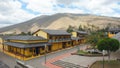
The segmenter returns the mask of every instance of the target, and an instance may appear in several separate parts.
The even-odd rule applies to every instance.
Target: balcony
[[[50,38],[49,42],[51,43],[52,42],[60,42],[71,41],[71,39],[69,38],[65,38],[67,39],[59,39],[51,40]]]

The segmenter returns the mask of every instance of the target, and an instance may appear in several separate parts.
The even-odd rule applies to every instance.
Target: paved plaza
[[[53,64],[57,66],[59,66],[63,68],[87,68],[73,63],[67,62],[60,60],[59,60],[52,63]]]
[[[32,59],[27,61],[25,61],[25,64],[33,66],[35,68],[49,68],[45,66],[41,63],[44,63],[45,61],[45,56],[43,56],[45,55],[41,56],[37,58]],[[17,59],[12,57],[8,55],[7,55],[2,52],[0,52],[0,60],[6,64],[11,68],[13,68],[17,65],[16,60]],[[47,60],[51,59],[64,54],[69,53],[70,53],[76,50],[76,47],[71,47],[73,48],[70,48],[58,51],[51,53],[47,54]],[[80,47],[84,47],[84,45],[80,45]]]
[[[48,60],[52,66],[53,65],[57,66],[58,64],[58,66],[63,65],[64,67],[64,64],[68,65],[72,64],[71,65],[77,68],[77,66],[84,67],[88,67],[86,66],[90,65],[94,62],[98,60],[102,60],[102,57],[88,57],[76,55],[72,55],[70,54],[78,49],[75,47],[70,48],[66,49],[51,53],[47,54],[47,62],[48,64]],[[25,61],[25,64],[33,66],[35,68],[52,68],[52,67],[44,65],[45,61],[45,56],[43,54],[43,56],[27,61]],[[7,65],[11,68],[14,68],[17,64],[16,63],[16,59],[1,52],[0,53],[0,61],[1,61]],[[117,51],[117,53],[112,53],[111,58],[112,60],[112,58],[116,59],[116,55],[118,59],[120,56],[117,54],[120,54],[120,51]],[[83,48],[85,48],[85,46],[80,45],[79,47],[82,49]],[[107,57],[104,59],[109,59]],[[59,67],[57,68],[61,68],[63,67]],[[67,65],[66,68],[68,68]]]
[[[101,57],[89,57],[76,55],[72,55],[70,56],[59,60],[66,62],[71,63],[82,66],[83,67],[88,67],[89,66],[96,61],[104,59]],[[104,58],[107,59],[107,57]]]
[[[1,61],[0,62],[0,68],[10,68],[10,67]]]

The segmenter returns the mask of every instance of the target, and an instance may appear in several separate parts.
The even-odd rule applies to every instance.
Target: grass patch
[[[90,54],[90,53],[80,50],[76,52],[78,53],[76,54]]]
[[[120,68],[120,61],[112,60],[110,61],[105,61],[104,64],[104,68]],[[91,68],[102,68],[103,66],[103,61],[97,61],[96,63],[91,66]]]
[[[100,53],[93,53],[81,50],[79,50],[75,53],[78,55],[85,56],[93,57],[102,56],[102,54]],[[106,56],[107,56],[107,55],[106,54]]]

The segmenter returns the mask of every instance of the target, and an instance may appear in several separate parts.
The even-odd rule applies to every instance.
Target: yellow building
[[[114,36],[111,38],[117,39],[120,43],[120,32],[118,33]]]
[[[85,37],[88,33],[84,31],[75,31],[71,32],[72,35],[73,45],[76,44],[74,45],[79,45],[80,43],[84,43],[85,41]]]
[[[0,51],[2,51],[3,47],[3,43],[2,45],[3,41],[1,36],[0,38]]]
[[[67,32],[64,30],[51,30],[45,29],[41,29],[33,33],[34,36],[40,36],[45,38],[49,40],[49,41],[47,42],[52,44],[51,49],[51,51],[60,50],[58,49],[66,48],[72,46],[71,39],[71,34]]]
[[[120,32],[120,28],[112,28],[108,30],[108,37],[111,38],[116,35],[116,34]]]
[[[3,49],[3,45],[4,41],[3,38],[9,37],[7,36],[0,35],[0,50],[2,53]]]
[[[82,42],[82,38],[76,37],[71,37],[72,41],[71,41],[73,46],[78,45],[80,45]]]
[[[28,60],[39,56],[45,53],[45,48],[47,52],[48,51],[49,51],[51,44],[47,43],[48,40],[42,37],[30,36],[26,35],[28,36],[10,36],[6,38],[4,38],[4,41],[3,52],[18,59],[23,60]],[[45,47],[46,45],[46,49]]]

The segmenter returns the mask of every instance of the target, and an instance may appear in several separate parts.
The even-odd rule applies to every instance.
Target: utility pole
[[[44,47],[45,51],[45,65],[46,63],[46,46],[47,48],[46,43]]]
[[[104,60],[105,50],[102,51],[103,57],[103,68],[104,68]]]

